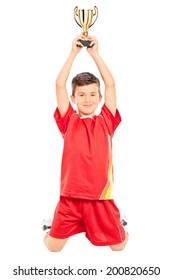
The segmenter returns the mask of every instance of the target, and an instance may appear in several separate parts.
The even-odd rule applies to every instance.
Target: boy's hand
[[[97,37],[89,36],[88,39],[90,42],[91,40],[90,47],[87,48],[88,53],[91,55],[95,54],[93,53],[98,53],[98,42],[96,38]]]
[[[74,53],[79,53],[81,50],[83,46],[81,42],[78,40],[83,40],[84,38],[85,37],[81,34],[82,35],[79,35],[73,40],[72,45],[72,51],[76,52]]]

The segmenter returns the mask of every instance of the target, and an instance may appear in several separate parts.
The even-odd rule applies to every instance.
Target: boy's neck
[[[82,119],[87,118],[91,118],[92,120],[93,116],[91,115],[83,115],[79,117]]]

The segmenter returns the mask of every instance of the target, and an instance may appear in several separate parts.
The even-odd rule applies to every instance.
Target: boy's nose
[[[90,101],[90,96],[85,95],[87,96],[85,96],[85,101],[88,102]]]

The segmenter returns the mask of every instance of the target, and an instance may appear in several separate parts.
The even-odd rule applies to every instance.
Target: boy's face
[[[80,116],[85,116],[89,115],[92,116],[94,115],[99,103],[100,102],[102,97],[100,96],[97,84],[94,83],[92,84],[81,86],[77,86],[75,92],[75,96],[71,96],[71,99],[73,103],[77,106],[79,113]]]

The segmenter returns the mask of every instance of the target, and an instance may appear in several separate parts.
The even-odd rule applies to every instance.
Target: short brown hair
[[[77,74],[72,80],[71,84],[72,86],[72,96],[75,96],[75,91],[77,86],[82,86],[92,84],[94,83],[97,84],[99,92],[100,97],[101,96],[100,87],[100,82],[98,78],[94,75],[88,72],[84,72]]]

